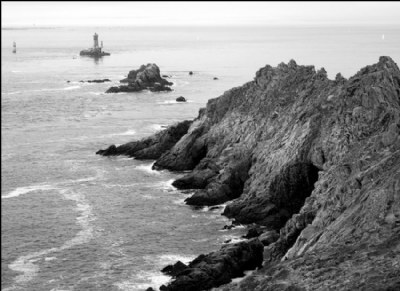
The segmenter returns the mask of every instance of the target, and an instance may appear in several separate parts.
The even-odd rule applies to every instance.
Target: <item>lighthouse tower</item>
[[[96,32],[93,37],[94,41],[94,48],[95,50],[99,48],[98,39],[98,35]]]

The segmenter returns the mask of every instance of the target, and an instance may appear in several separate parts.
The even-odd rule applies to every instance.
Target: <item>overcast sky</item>
[[[400,2],[99,2],[64,2],[60,1],[46,2],[21,2],[1,1],[2,13],[2,27],[18,26],[108,26],[143,25],[303,25],[400,25]]]

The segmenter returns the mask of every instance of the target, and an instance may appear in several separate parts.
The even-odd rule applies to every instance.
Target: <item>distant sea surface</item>
[[[148,136],[175,122],[195,118],[208,99],[217,97],[230,88],[238,86],[254,78],[256,70],[268,64],[273,66],[294,59],[298,64],[324,67],[332,79],[339,71],[346,77],[353,75],[362,67],[377,62],[381,55],[390,55],[396,62],[400,61],[400,27],[240,27],[169,28],[165,27],[109,28],[58,28],[2,29],[1,120],[1,290],[143,290],[151,286],[155,288],[169,280],[159,270],[166,265],[180,260],[186,263],[200,254],[217,250],[228,239],[238,240],[245,229],[222,230],[229,220],[220,215],[223,208],[194,210],[182,202],[189,195],[172,188],[171,182],[184,174],[150,170],[153,161],[140,161],[124,157],[103,157],[94,154],[112,144],[121,144]],[[173,84],[173,92],[159,93],[152,92],[104,94],[107,88],[118,83],[130,71],[148,63],[156,63]],[[79,56],[79,51],[91,46],[96,31],[110,55],[99,60]],[[78,81],[110,78],[112,83],[83,83]],[[179,95],[187,98],[189,102],[180,104],[174,101]],[[17,46],[17,53],[12,53],[13,40]]]

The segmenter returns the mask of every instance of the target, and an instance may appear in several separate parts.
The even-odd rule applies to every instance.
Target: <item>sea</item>
[[[227,90],[252,80],[257,70],[268,64],[274,66],[293,59],[300,65],[315,65],[317,70],[324,67],[332,80],[339,71],[347,79],[363,67],[377,62],[381,55],[391,56],[398,64],[400,60],[400,27],[286,26],[250,27],[50,27],[2,28],[1,37],[1,290],[38,290],[55,291],[78,290],[141,290],[167,283],[171,279],[160,272],[162,268],[178,260],[187,263],[200,254],[218,250],[224,244],[239,241],[246,230],[243,226],[228,230],[222,228],[231,222],[221,214],[225,206],[196,209],[184,204],[184,199],[191,194],[175,189],[170,183],[186,173],[152,170],[153,160],[137,160],[123,156],[105,157],[94,154],[97,150],[147,137],[179,121],[196,118],[200,108],[205,107],[208,99],[218,97]],[[108,87],[118,84],[130,71],[149,63],[156,63],[173,84],[171,92],[148,92],[104,94]],[[112,54],[99,59],[79,56],[79,51],[92,46],[94,32],[104,44],[103,50]],[[110,78],[109,83],[89,83],[81,81]],[[189,102],[179,104],[174,99],[183,95]],[[14,40],[17,48],[16,53],[11,52]]]

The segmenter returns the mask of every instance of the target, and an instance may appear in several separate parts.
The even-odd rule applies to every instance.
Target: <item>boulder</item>
[[[176,98],[176,101],[179,102],[186,102],[187,101],[183,96],[179,96],[181,97]]]
[[[246,235],[245,235],[241,237],[244,238],[248,239],[258,237],[261,233],[262,235],[262,230],[258,227],[251,227],[248,231]]]
[[[184,271],[189,267],[180,261],[178,261],[173,265],[169,265],[162,269],[161,271],[166,274],[170,276],[175,277],[180,273]]]

